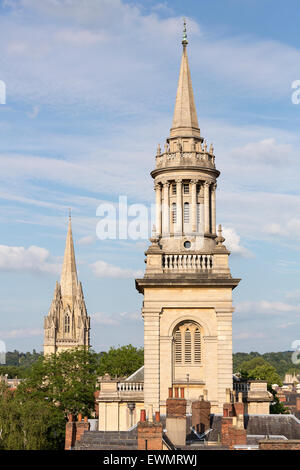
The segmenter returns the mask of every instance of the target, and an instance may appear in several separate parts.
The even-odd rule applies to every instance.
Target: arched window
[[[174,357],[175,365],[189,365],[187,364],[196,365],[201,364],[201,331],[199,326],[194,322],[186,322],[179,324],[174,332]]]
[[[176,203],[172,203],[172,221],[174,225],[177,221],[177,216]]]
[[[68,313],[66,313],[64,320],[64,331],[65,333],[69,333],[70,331],[70,317]]]
[[[184,204],[184,223],[189,223],[189,204],[190,203],[186,202]]]

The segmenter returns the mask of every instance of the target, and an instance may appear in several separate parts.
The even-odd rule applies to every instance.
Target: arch
[[[202,339],[201,328],[198,323],[193,321],[188,320],[178,323],[173,335],[173,357],[175,366],[186,366],[190,365],[193,366],[197,365],[201,365],[201,347]]]
[[[207,321],[206,321],[201,318],[199,322],[199,317],[192,313],[187,313],[182,314],[181,316],[176,318],[170,325],[168,329],[168,335],[169,337],[173,337],[176,327],[181,323],[187,321],[192,321],[198,324],[203,330],[203,336],[212,336],[212,332],[210,327]]]

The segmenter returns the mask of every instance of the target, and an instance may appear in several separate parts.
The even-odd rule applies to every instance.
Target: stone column
[[[226,389],[232,389],[232,376],[233,372],[232,353],[232,316],[233,308],[216,309],[218,337],[218,362],[217,360],[218,368],[218,399],[220,410],[221,411],[222,404],[226,402]]]
[[[155,185],[156,199],[156,236],[161,236],[162,226],[162,217],[161,198],[161,183],[160,185],[159,183]]]
[[[164,182],[163,185],[163,207],[162,216],[163,226],[162,230],[164,235],[169,235],[170,231],[170,222],[169,201],[169,186],[170,186],[169,182]]]
[[[211,188],[211,231],[214,236],[216,233],[216,191],[217,185],[218,184],[214,183]]]
[[[191,183],[191,211],[192,231],[195,232],[196,232],[197,228],[197,180],[192,180]]]
[[[153,405],[153,412],[160,411],[160,312],[152,310],[151,308],[143,307],[144,327],[144,401],[145,409],[148,409],[149,405]]]
[[[204,184],[204,232],[205,234],[210,232],[210,210],[209,193],[209,189],[210,183],[207,181],[205,181]]]
[[[181,236],[182,234],[183,227],[182,210],[182,181],[180,180],[176,180],[176,194],[177,198],[176,199],[177,219],[177,226],[176,233]]]

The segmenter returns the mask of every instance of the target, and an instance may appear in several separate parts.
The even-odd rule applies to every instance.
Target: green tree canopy
[[[32,367],[29,375],[20,385],[17,390],[16,395],[27,400],[29,396],[34,399],[46,399],[64,412],[65,416],[70,413],[75,415],[79,413],[89,416],[94,409],[94,394],[98,375],[99,358],[97,354],[83,348],[77,348],[75,349],[63,351],[58,354],[53,354],[41,357]]]
[[[66,420],[63,412],[54,404],[43,398],[32,397],[29,393],[25,400],[10,390],[4,385],[0,383],[0,427],[1,431],[0,438],[0,450],[46,450],[63,449],[64,445],[64,437]]]
[[[240,367],[241,377],[246,379],[261,380],[266,380],[269,388],[274,384],[282,385],[281,379],[275,368],[262,358],[261,357],[257,357],[247,361],[243,362]]]
[[[130,344],[117,348],[111,347],[108,352],[101,353],[99,371],[100,375],[108,374],[113,377],[124,377],[130,375],[141,367],[144,363],[144,352],[143,348],[136,348]]]

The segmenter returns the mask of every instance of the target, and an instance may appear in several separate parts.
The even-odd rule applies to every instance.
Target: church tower
[[[44,354],[56,353],[63,350],[81,346],[90,347],[89,333],[90,329],[90,318],[87,314],[81,282],[78,281],[72,232],[71,219],[69,215],[69,223],[63,263],[60,283],[56,282],[54,297],[48,314],[44,320]]]
[[[232,278],[228,264],[229,252],[224,245],[221,226],[216,234],[216,181],[220,173],[216,168],[213,144],[208,147],[200,132],[194,99],[187,53],[188,42],[184,23],[183,49],[172,128],[162,151],[158,145],[155,169],[151,172],[156,195],[156,224],[151,244],[146,253],[146,268],[144,278],[136,280],[136,287],[144,296],[142,314],[144,321],[144,393],[145,407],[152,406],[154,411],[164,413],[169,388],[185,387],[185,397],[190,401],[206,395],[211,404],[213,413],[222,411],[222,406],[226,399],[226,388],[232,389],[232,290],[239,284],[239,279]]]

